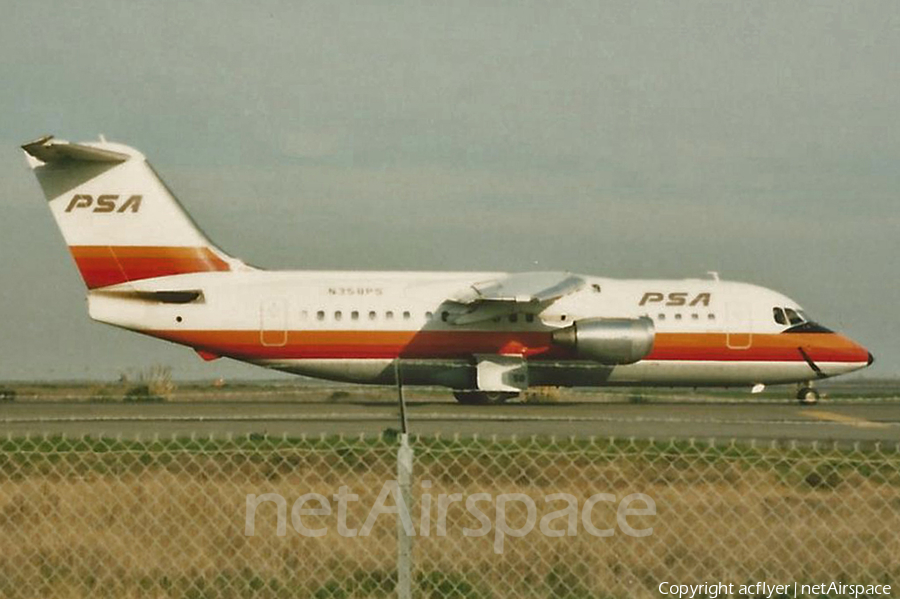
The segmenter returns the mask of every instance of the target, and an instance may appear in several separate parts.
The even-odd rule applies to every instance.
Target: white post
[[[399,599],[411,599],[412,595],[411,589],[412,585],[412,558],[411,551],[412,539],[403,525],[403,519],[398,516],[397,523],[398,545],[398,557],[397,568],[398,572],[397,595]],[[400,436],[401,443],[398,452],[398,484],[403,503],[400,509],[406,509],[411,511],[411,503],[412,499],[411,486],[413,459],[413,451],[409,444],[408,433],[404,432]]]
[[[405,398],[403,394],[401,365],[399,356],[395,361],[395,381],[397,386],[401,428],[400,441],[397,457],[397,477],[400,494],[402,501],[401,510],[405,509],[411,512],[412,500],[411,485],[413,462],[413,451],[409,444],[408,425],[406,411]],[[403,518],[398,514],[397,526],[398,552],[397,570],[398,574],[397,587],[397,593],[398,599],[412,599],[412,557],[411,553],[412,539],[403,525]],[[406,514],[410,521],[412,514]]]

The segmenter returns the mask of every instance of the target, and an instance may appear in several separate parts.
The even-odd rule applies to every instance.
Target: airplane
[[[630,386],[749,387],[757,393],[767,385],[796,383],[800,403],[814,403],[820,398],[814,381],[869,367],[875,359],[865,347],[813,321],[794,300],[764,287],[719,279],[625,280],[561,272],[426,272],[272,271],[254,267],[224,252],[205,236],[138,150],[104,140],[74,144],[47,135],[22,147],[87,288],[88,309],[91,319],[192,348],[206,361],[226,357],[272,369],[329,380],[382,385],[426,385],[450,388],[460,404],[480,404],[504,402],[535,386]]]

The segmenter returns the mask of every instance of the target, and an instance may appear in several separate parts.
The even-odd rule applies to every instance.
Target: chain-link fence
[[[424,597],[435,598],[564,597],[569,598],[658,596],[660,583],[731,582],[892,583],[900,570],[900,449],[872,448],[605,440],[410,438],[413,453],[408,512],[394,507],[406,490],[397,482],[399,437],[388,435],[375,438],[274,439],[263,437],[137,441],[49,438],[8,440],[0,444],[0,597],[261,597]],[[412,544],[408,562],[401,556],[404,538]]]

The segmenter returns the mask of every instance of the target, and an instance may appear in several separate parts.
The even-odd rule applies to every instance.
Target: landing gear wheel
[[[801,405],[813,405],[818,403],[820,396],[817,390],[811,387],[801,387],[797,393],[797,398]]]
[[[501,404],[508,400],[518,396],[518,393],[508,392],[469,391],[454,391],[453,395],[460,404],[469,405],[478,405]]]

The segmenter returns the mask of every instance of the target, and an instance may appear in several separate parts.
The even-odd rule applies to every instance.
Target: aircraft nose
[[[870,352],[868,352],[868,358],[867,365],[870,366],[874,363],[875,359],[872,353]]]

